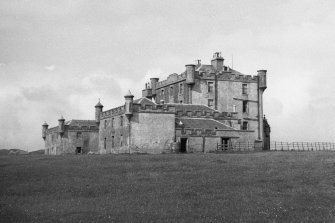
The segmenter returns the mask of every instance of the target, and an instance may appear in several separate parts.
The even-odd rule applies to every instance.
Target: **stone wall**
[[[166,85],[161,85],[157,88],[156,93],[156,102],[159,103],[162,99],[166,103],[180,103],[181,100],[184,103],[188,103],[188,85],[186,84],[184,79],[177,80],[179,81],[172,82]],[[172,94],[171,92],[171,86],[173,90]],[[164,94],[163,95],[162,90],[164,90]],[[181,85],[182,83],[182,88],[180,89]]]
[[[112,153],[122,153],[126,151],[128,147],[129,141],[129,123],[127,118],[123,113],[122,115],[104,116],[104,118],[100,120],[99,131],[100,131],[99,138],[99,151],[101,154]],[[120,123],[122,119],[122,124]]]
[[[85,154],[91,152],[98,153],[98,143],[99,135],[98,131],[83,131],[79,130],[77,131],[69,130],[69,126],[65,126],[65,131],[61,138],[60,134],[56,131],[51,131],[46,135],[45,144],[45,154],[49,155],[72,154],[76,154],[76,147],[81,147],[81,152]]]
[[[131,152],[152,153],[170,152],[171,144],[174,140],[175,136],[175,115],[170,113],[141,113],[134,113],[131,119],[131,142]]]

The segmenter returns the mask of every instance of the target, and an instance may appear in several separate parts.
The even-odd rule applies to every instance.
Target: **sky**
[[[91,1],[77,0],[65,1],[53,0],[0,0],[0,149],[18,148],[31,151],[44,148],[44,142],[41,135],[41,126],[45,120],[51,128],[56,125],[61,114],[66,119],[94,119],[94,106],[100,98],[105,110],[124,104],[124,96],[129,89],[137,98],[141,96],[141,91],[151,76],[163,78],[172,73],[182,73],[185,69],[185,64],[192,63],[197,59],[201,59],[203,64],[210,64],[210,60],[214,52],[222,52],[226,64],[245,74],[256,75],[259,69],[267,69],[268,87],[264,94],[264,112],[271,126],[271,139],[278,141],[316,141],[335,142],[335,76],[334,72],[335,52],[335,1],[311,0],[260,0],[248,1],[234,0],[230,1],[170,0],[166,1],[152,0]]]

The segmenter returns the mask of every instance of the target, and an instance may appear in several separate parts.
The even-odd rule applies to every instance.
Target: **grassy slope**
[[[186,154],[164,155],[140,155],[44,156],[0,156],[0,222],[18,221],[25,222],[47,222],[56,221],[60,222],[81,221],[86,222],[123,221],[150,222],[187,222],[198,221],[207,222],[211,221],[222,222],[247,221],[262,222],[275,221],[280,222],[335,221],[335,152],[270,152],[266,153],[234,154]]]

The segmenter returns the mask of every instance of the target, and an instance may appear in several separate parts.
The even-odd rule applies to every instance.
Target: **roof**
[[[156,103],[145,97],[143,97],[138,99],[137,99],[132,102],[136,104],[147,105],[156,105]]]
[[[70,121],[66,121],[65,124],[65,125],[74,126],[91,126],[96,125],[96,121],[94,120],[68,120]]]
[[[202,64],[198,67],[197,67],[196,71],[204,71],[208,73],[215,72],[215,71],[212,65],[208,65]]]
[[[128,93],[123,97],[134,97],[134,95],[132,95],[132,94],[129,89]]]
[[[204,105],[188,104],[166,103],[167,105],[171,105],[175,106],[177,112],[179,110],[188,111],[217,111],[214,109]]]
[[[215,73],[216,71],[212,65],[207,65],[203,64],[199,66],[198,66],[196,70],[196,71],[210,73]],[[230,66],[224,66],[229,68],[228,72],[233,73],[231,74],[244,75],[242,73],[229,67]],[[225,72],[227,72],[226,70]]]
[[[230,130],[234,130],[233,128],[218,121],[213,119],[205,118],[176,118],[176,125],[179,126],[180,121],[181,121],[185,128],[192,128],[211,129]]]
[[[96,107],[104,107],[100,102],[100,98],[98,102],[95,106]]]

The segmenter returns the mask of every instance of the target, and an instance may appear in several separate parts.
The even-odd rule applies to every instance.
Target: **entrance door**
[[[221,140],[222,150],[226,150],[230,149],[230,138],[221,138]]]
[[[182,153],[186,153],[187,151],[187,138],[181,138],[180,151]]]
[[[77,147],[76,150],[76,154],[80,154],[82,151],[81,147]]]

